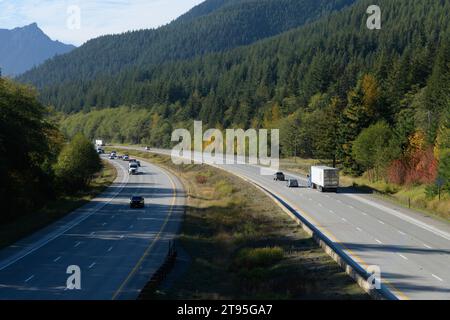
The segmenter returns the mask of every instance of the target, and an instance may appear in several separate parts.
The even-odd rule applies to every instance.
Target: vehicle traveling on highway
[[[144,208],[145,206],[145,202],[144,197],[140,196],[132,196],[130,199],[130,208]]]
[[[130,161],[129,159],[130,163],[134,163],[139,167],[141,167],[141,165],[140,161],[139,161],[135,159],[130,159]]]
[[[283,172],[277,172],[274,176],[274,180],[277,181],[284,181],[286,180],[285,176]]]
[[[129,156],[127,155],[125,155],[122,157],[123,161],[129,161]]]
[[[320,192],[331,191],[337,192],[339,185],[339,169],[329,167],[325,166],[311,166],[311,181],[313,189],[318,189]]]
[[[299,183],[297,179],[289,179],[287,182],[287,187],[292,188],[297,188],[299,187]]]
[[[96,150],[98,154],[104,154],[105,152],[102,148],[98,147],[97,148]]]
[[[116,156],[112,154],[109,156],[110,161],[111,160],[115,160],[116,158]]]

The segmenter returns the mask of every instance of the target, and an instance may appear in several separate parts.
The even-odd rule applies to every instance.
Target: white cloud
[[[88,0],[0,0],[0,28],[12,28],[37,22],[40,28],[53,39],[68,43],[79,45],[92,38],[107,34],[121,33],[126,31],[158,27],[169,22],[204,0],[100,0],[96,1]],[[81,28],[72,30],[66,26],[69,16],[67,9],[71,6],[79,6],[81,15]]]

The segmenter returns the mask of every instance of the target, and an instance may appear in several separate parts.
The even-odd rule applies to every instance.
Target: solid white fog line
[[[430,232],[443,238],[450,241],[450,234],[433,226],[427,224],[423,222],[411,217],[396,210],[387,207],[381,204],[375,202],[356,195],[351,195],[347,194],[346,196],[367,204],[380,210],[386,213],[393,215],[402,220],[410,223]]]
[[[443,279],[434,274],[432,274],[433,277],[438,280],[442,282],[443,282]]]
[[[25,282],[29,282],[30,280],[34,278],[34,275],[31,276],[25,280]]]
[[[56,262],[59,261],[61,258],[61,256],[58,257],[52,261]]]
[[[27,251],[26,249],[23,251],[18,253],[12,258],[7,262],[4,262],[3,265],[0,265],[0,271],[3,270],[16,262],[20,260],[39,249],[68,231],[78,225],[85,220],[103,208],[107,205],[112,202],[123,189],[128,182],[129,178],[128,174],[123,166],[118,166],[123,173],[123,177],[126,179],[122,181],[119,188],[107,202],[100,206],[95,210],[90,213],[80,217],[65,226],[62,227],[42,242],[38,241],[32,248]]]

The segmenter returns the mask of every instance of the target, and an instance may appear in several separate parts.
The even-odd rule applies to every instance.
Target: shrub
[[[208,180],[208,179],[205,175],[201,174],[198,174],[196,177],[196,182],[199,184],[206,184]]]
[[[218,197],[227,197],[232,195],[233,191],[233,186],[226,181],[224,180],[220,180],[222,181],[217,182],[215,186],[215,191]]]
[[[279,247],[268,247],[264,248],[249,248],[241,249],[238,253],[234,261],[233,266],[236,269],[250,269],[266,267],[270,266],[283,259],[284,255],[283,249]]]
[[[93,144],[81,134],[77,134],[69,144],[64,147],[59,156],[54,169],[57,180],[60,187],[63,192],[73,192],[85,188],[90,182],[94,174],[100,171],[102,167],[101,159],[94,148]]]

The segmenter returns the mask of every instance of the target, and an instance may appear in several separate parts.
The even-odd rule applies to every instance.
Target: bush
[[[95,173],[99,172],[102,168],[101,160],[92,143],[81,134],[77,134],[69,144],[64,147],[59,156],[57,163],[54,168],[56,177],[61,190],[64,192],[71,192],[86,188],[89,184]]]
[[[224,180],[220,180],[222,181],[217,182],[215,186],[215,191],[218,197],[228,197],[232,195],[233,191],[233,186],[226,181]]]
[[[249,248],[241,249],[238,253],[234,261],[233,265],[234,269],[251,269],[267,267],[272,265],[282,260],[284,256],[284,252],[282,248],[278,247],[267,247],[265,248]]]
[[[428,185],[425,190],[426,197],[427,199],[431,199],[435,198],[438,194],[439,193],[439,189],[437,185],[433,184],[434,185]]]
[[[196,182],[199,184],[206,184],[208,180],[207,176],[206,176],[202,174],[198,174],[196,177]]]

